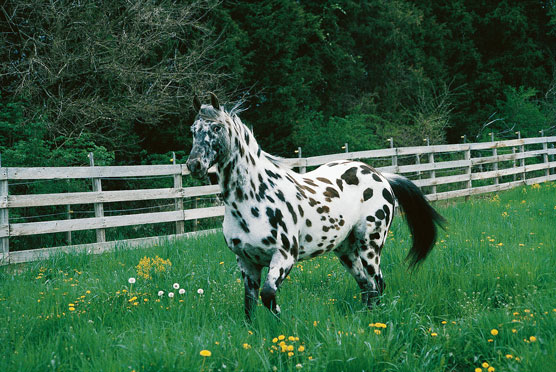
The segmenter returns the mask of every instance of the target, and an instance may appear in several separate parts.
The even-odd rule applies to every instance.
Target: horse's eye
[[[214,125],[212,129],[214,133],[218,133],[221,129],[221,127],[216,125],[215,127]]]

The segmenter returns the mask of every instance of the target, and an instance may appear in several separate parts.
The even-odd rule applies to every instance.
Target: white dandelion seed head
[[[158,295],[159,297],[164,295],[164,291],[160,290],[159,292],[158,290]]]
[[[168,295],[168,297],[173,298],[174,297],[174,293],[173,292],[169,292]]]
[[[179,283],[174,283],[173,286],[174,289],[179,289],[180,287]]]
[[[130,284],[134,284],[136,281],[137,280],[133,277],[131,277],[128,279],[128,283]]]
[[[182,295],[185,293],[185,289],[181,288],[180,290],[179,288],[179,294]]]
[[[197,291],[198,294],[201,295],[205,292],[204,291],[202,288],[199,288]]]

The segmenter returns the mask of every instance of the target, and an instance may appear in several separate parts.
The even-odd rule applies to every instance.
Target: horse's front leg
[[[238,256],[237,261],[243,278],[245,293],[245,311],[246,319],[250,321],[258,299],[260,286],[262,266],[257,265]]]
[[[263,304],[275,314],[279,315],[280,309],[276,302],[276,294],[279,287],[289,273],[295,262],[294,257],[288,252],[280,248],[273,256],[270,263],[268,274],[261,293],[261,297]]]

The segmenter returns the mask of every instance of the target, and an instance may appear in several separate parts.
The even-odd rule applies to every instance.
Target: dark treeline
[[[422,144],[425,137],[433,143],[460,142],[464,133],[471,140],[484,140],[491,131],[501,138],[510,138],[519,130],[523,136],[536,136],[540,130],[556,133],[556,2],[552,0],[443,0],[295,1],[291,0],[235,1],[194,0],[78,1],[6,0],[0,11],[0,151],[5,165],[68,165],[87,164],[86,152],[93,150],[98,164],[168,162],[167,152],[174,150],[183,160],[191,143],[188,129],[194,114],[190,103],[194,93],[216,92],[224,102],[244,101],[243,118],[266,149],[281,156],[294,156],[293,150],[301,145],[305,156],[337,152],[346,141],[352,150],[386,147],[389,136],[400,146]]]

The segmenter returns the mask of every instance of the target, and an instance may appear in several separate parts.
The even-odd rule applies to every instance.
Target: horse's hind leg
[[[344,249],[336,252],[342,263],[355,279],[362,291],[362,300],[364,304],[370,308],[377,302],[375,299],[383,293],[385,285],[380,268],[380,255],[386,234],[384,231],[368,233],[367,228],[361,229],[354,228],[348,239],[348,242],[344,243]]]

